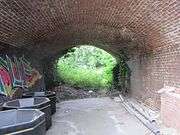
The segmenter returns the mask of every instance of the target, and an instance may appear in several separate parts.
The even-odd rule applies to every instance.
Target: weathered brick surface
[[[162,94],[161,99],[161,118],[163,122],[164,125],[168,127],[175,128],[180,134],[180,94],[175,93],[171,92],[167,92],[167,93]]]
[[[179,0],[108,0],[110,1],[102,0],[45,0],[41,1],[37,0],[0,0],[0,41],[16,46],[27,48],[35,55],[37,55],[42,58],[53,55],[66,48],[81,44],[94,43],[98,46],[113,53],[118,54],[120,50],[125,49],[129,54],[134,53],[137,57],[137,59],[131,58],[131,64],[137,67],[132,67],[132,95],[154,106],[159,106],[160,99],[156,91],[163,87],[164,85],[179,86],[180,74],[180,15],[180,4]]]
[[[161,47],[161,49],[154,51],[152,51],[143,55],[137,56],[130,59],[131,64],[130,67],[132,70],[131,84],[132,90],[131,94],[138,99],[142,100],[146,103],[151,106],[160,107],[160,94],[157,93],[157,91],[165,86],[172,86],[179,87],[180,85],[180,81],[179,83],[180,77],[180,48],[177,48],[172,46],[170,47]]]
[[[109,50],[118,50],[126,46],[130,47],[134,44],[130,45],[128,41],[137,40],[139,44],[138,47],[143,50],[145,48],[151,50],[158,47],[167,46],[177,46],[179,43],[179,16],[180,18],[179,9],[179,0],[165,0],[161,1],[153,0],[112,0],[108,1],[102,0],[53,0],[45,0],[41,1],[35,0],[0,0],[0,37],[1,41],[18,46],[22,46],[25,45],[32,49],[36,48],[37,52],[41,52],[51,54],[63,48],[71,47],[67,45],[76,45],[82,43],[87,43],[100,42],[110,44]],[[49,48],[47,52],[47,47]]]

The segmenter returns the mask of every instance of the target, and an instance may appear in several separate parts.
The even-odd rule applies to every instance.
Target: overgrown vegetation
[[[60,80],[72,86],[81,87],[87,87],[99,89],[109,88],[112,86],[113,80],[113,69],[117,63],[115,58],[104,50],[92,46],[88,46],[87,45],[83,46],[75,47],[69,50],[65,55],[58,59],[57,64],[56,62],[55,69],[56,67],[57,80]]]

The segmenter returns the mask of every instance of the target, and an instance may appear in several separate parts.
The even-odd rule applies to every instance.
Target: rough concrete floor
[[[47,135],[149,135],[151,134],[149,130],[137,119],[132,115],[126,111],[120,103],[117,103],[112,100],[108,98],[92,98],[88,99],[74,100],[62,102],[58,104],[57,105],[57,111],[55,115],[53,115],[53,124],[51,128],[47,131]]]

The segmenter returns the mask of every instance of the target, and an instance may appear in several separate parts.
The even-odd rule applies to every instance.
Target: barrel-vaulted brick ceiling
[[[83,44],[96,44],[110,51],[117,52],[123,49],[133,50],[135,48],[139,48],[140,50],[153,49],[163,46],[178,46],[180,39],[180,0],[0,0],[0,42],[6,43],[14,46],[26,48],[32,51],[43,55],[42,56],[52,55],[63,49],[76,45]]]

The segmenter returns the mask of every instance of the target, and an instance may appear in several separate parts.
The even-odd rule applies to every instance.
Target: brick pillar
[[[165,88],[163,88],[163,91],[161,95],[161,117],[163,124],[167,127],[176,129],[178,132],[179,134],[180,132],[180,89],[169,87]]]

